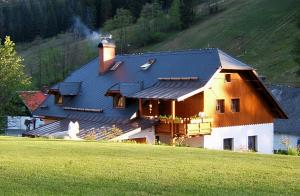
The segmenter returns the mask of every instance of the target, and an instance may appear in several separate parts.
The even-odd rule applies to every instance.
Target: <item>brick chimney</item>
[[[99,50],[99,74],[103,74],[113,65],[115,57],[115,47],[116,47],[112,40],[105,39],[101,41],[98,46]]]

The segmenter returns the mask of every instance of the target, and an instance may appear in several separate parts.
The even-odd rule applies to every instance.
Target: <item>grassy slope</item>
[[[193,195],[197,194],[214,195],[253,194],[259,195],[266,194],[282,194],[297,195],[300,191],[299,183],[300,179],[300,158],[280,155],[258,155],[250,153],[238,153],[215,151],[193,148],[177,148],[165,146],[157,146],[129,144],[86,142],[57,141],[37,140],[21,138],[14,138],[0,137],[0,195],[7,195],[55,195],[59,194],[78,195],[146,195],[150,194],[161,195]]]
[[[300,36],[300,32],[296,26],[296,18],[297,12],[300,13],[300,0],[234,0],[226,10],[199,23],[184,31],[171,36],[169,39],[156,45],[145,48],[146,51],[152,50],[157,51],[163,50],[186,49],[208,47],[217,47],[240,58],[247,63],[253,65],[262,74],[266,75],[271,81],[280,83],[287,82],[300,82],[300,77],[295,75],[297,68],[292,59],[291,52],[295,38]]]

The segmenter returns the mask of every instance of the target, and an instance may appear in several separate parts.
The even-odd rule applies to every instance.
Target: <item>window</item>
[[[145,71],[146,70],[148,70],[151,66],[153,64],[156,62],[156,59],[149,59],[146,63],[140,66],[141,69]]]
[[[257,136],[248,136],[248,150],[252,151],[257,152]]]
[[[225,74],[225,81],[227,82],[231,82],[231,74]]]
[[[115,108],[125,108],[125,97],[124,97],[120,95],[115,95],[113,99],[114,99],[114,103],[113,103]]]
[[[219,113],[224,113],[225,111],[225,100],[223,99],[219,99],[217,100],[216,111]]]
[[[109,69],[112,71],[116,71],[114,70],[118,69],[118,67],[124,62],[122,61],[118,61],[114,63],[114,65]]]
[[[234,112],[240,112],[240,99],[232,99],[231,102],[231,111]]]
[[[59,104],[59,105],[63,104],[63,96],[59,95],[61,94],[56,94],[55,97],[55,104]]]
[[[223,140],[223,149],[226,150],[233,150],[233,138],[227,138]]]

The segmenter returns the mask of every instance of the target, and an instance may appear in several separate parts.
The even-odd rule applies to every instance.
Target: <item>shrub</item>
[[[89,131],[84,137],[85,140],[94,141],[97,139],[97,135],[95,131]]]
[[[288,150],[287,154],[290,155],[294,156],[298,156],[298,149],[296,148],[289,147]]]

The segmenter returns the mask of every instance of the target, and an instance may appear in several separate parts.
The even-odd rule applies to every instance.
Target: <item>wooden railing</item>
[[[185,135],[191,136],[200,135],[210,134],[212,129],[212,119],[210,118],[182,118],[176,117],[175,119],[167,118],[159,118],[159,122],[160,122],[157,128],[157,131],[162,132],[171,132],[172,127],[173,127],[174,134]],[[174,126],[170,126],[173,124]]]

